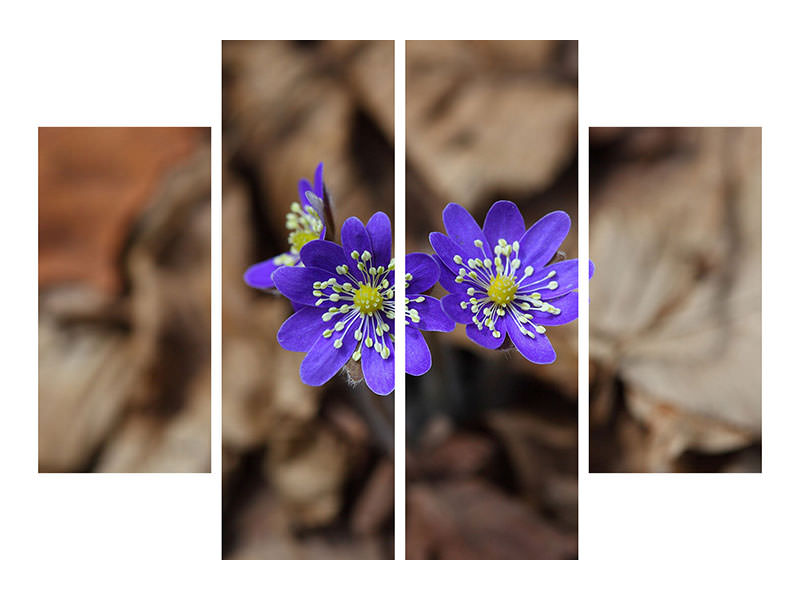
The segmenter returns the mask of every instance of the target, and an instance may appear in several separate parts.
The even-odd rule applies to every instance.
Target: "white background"
[[[324,2],[306,5],[262,2],[139,2],[123,5],[84,2],[5,4],[0,22],[2,168],[2,366],[0,538],[0,596],[7,598],[124,598],[161,597],[488,598],[520,597],[709,598],[798,597],[798,435],[800,419],[797,340],[798,114],[798,18],[787,9],[790,3],[670,2],[654,8],[643,2],[454,3],[443,9],[430,2],[378,3]],[[37,475],[37,125],[212,125],[213,154],[213,302],[219,310],[220,39],[404,39],[580,39],[580,216],[582,250],[587,249],[587,126],[592,125],[763,125],[764,474],[758,475],[587,475],[586,369],[581,370],[580,560],[555,562],[241,562],[220,560],[220,462],[219,315],[213,317],[213,473],[192,475]],[[397,226],[402,227],[402,205],[396,206]],[[397,199],[403,199],[404,182],[398,181]],[[586,342],[586,321],[581,322],[581,342]]]

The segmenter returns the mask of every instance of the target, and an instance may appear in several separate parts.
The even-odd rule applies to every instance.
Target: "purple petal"
[[[578,287],[578,259],[571,259],[542,267],[531,276],[525,279],[519,289],[519,293],[527,293],[536,292],[540,293],[542,299],[548,299],[558,297]],[[548,289],[548,284],[555,281],[558,286],[554,289]],[[550,272],[555,272],[554,277],[546,278]]]
[[[408,374],[416,376],[422,375],[430,369],[432,361],[430,351],[424,338],[421,332],[414,327],[406,327],[406,365],[405,369]]]
[[[395,280],[395,273],[394,269],[390,271],[384,273],[384,279],[389,281],[389,288],[393,288]]]
[[[518,258],[524,266],[531,266],[536,269],[548,263],[559,249],[569,231],[571,222],[569,216],[564,211],[555,211],[544,216],[531,226],[520,241],[520,250]]]
[[[549,300],[550,303],[561,311],[557,316],[552,314],[540,311],[527,311],[534,323],[547,327],[561,325],[568,323],[578,318],[578,292],[573,291],[555,299]]]
[[[510,338],[520,353],[529,361],[538,364],[549,364],[555,361],[557,355],[545,334],[534,334],[533,338],[523,334],[518,328],[516,324],[510,323],[508,329],[508,333]]]
[[[388,334],[391,334],[393,337],[395,333],[395,319],[393,318],[391,319],[387,318],[385,314],[383,314],[382,317],[385,323],[389,324],[389,329]]]
[[[467,325],[466,330],[467,336],[474,342],[489,349],[496,349],[500,347],[504,341],[506,330],[507,317],[502,317],[497,320],[496,325],[496,330],[500,332],[500,337],[494,337],[489,329],[484,325],[481,330],[473,323]]]
[[[324,192],[323,175],[323,163],[319,163],[315,171],[313,184],[307,179],[303,178],[298,181],[298,193],[302,206],[311,206],[316,210],[318,207],[312,206],[310,202],[307,200],[306,192],[311,192],[321,200],[323,199]],[[321,213],[320,217],[324,218]]]
[[[320,235],[320,239],[324,239],[327,229],[327,225],[325,221],[325,212],[323,206],[322,194],[315,189],[307,179],[301,179],[298,183],[298,194],[301,200],[301,206],[313,208],[314,210],[322,221],[323,226]],[[313,202],[308,199],[307,192],[310,192],[320,199]]]
[[[407,288],[407,294],[422,293],[428,290],[435,285],[439,278],[440,271],[439,267],[434,258],[427,254],[419,252],[414,253],[410,253],[406,255],[406,275],[411,274],[412,278]]]
[[[305,267],[315,267],[332,274],[336,274],[336,267],[345,264],[345,255],[343,249],[339,245],[329,241],[323,240],[312,240],[304,245],[300,251],[300,256]]]
[[[419,315],[420,322],[411,324],[419,329],[427,331],[438,331],[447,332],[452,331],[455,327],[454,320],[444,313],[440,303],[439,299],[430,296],[420,295],[412,295],[408,297],[410,301],[408,305],[409,309],[416,309]],[[424,298],[422,302],[415,301],[420,298]]]
[[[487,256],[491,257],[492,250],[488,245],[485,235],[472,216],[466,209],[456,203],[450,203],[445,208],[442,215],[443,222],[448,235],[454,242],[463,248],[464,256],[483,258]],[[485,252],[475,246],[475,239],[483,242]]]
[[[390,356],[386,359],[382,358],[381,354],[373,347],[369,348],[362,344],[361,351],[361,360],[365,380],[369,388],[375,393],[379,395],[386,395],[390,393],[394,390],[394,347],[388,334],[382,335],[382,343],[386,345],[390,351]],[[375,340],[374,330],[374,326],[371,322],[369,329],[371,335]]]
[[[448,237],[439,232],[434,232],[429,235],[429,242],[444,266],[455,275],[459,273],[459,269],[463,268],[466,269],[466,264],[468,257],[466,256],[463,248]],[[457,263],[453,260],[455,256],[460,256],[462,260],[461,264]]]
[[[370,219],[366,226],[367,231],[371,242],[373,257],[372,261],[375,266],[382,266],[387,267],[392,257],[392,227],[388,216],[382,212],[376,212]]]
[[[275,260],[280,257],[275,257],[265,261],[255,264],[248,268],[244,275],[244,281],[251,287],[259,289],[267,289],[276,287],[272,279],[272,275],[276,270],[285,265],[281,264],[276,264]],[[290,253],[285,253],[279,256],[294,258],[296,262],[299,258]]]
[[[322,320],[322,315],[326,313],[328,309],[305,306],[284,321],[277,334],[277,339],[280,345],[286,350],[300,352],[308,352],[322,334],[324,330],[333,326],[333,322],[326,322]]]
[[[354,335],[354,325],[352,320],[349,326],[342,332],[336,332],[329,338],[319,336],[300,365],[300,379],[308,385],[317,386],[324,384],[340,370],[351,357],[357,343]],[[342,346],[338,349],[334,345],[335,339],[342,339]],[[333,326],[333,321],[329,321],[329,325]]]
[[[488,252],[492,255],[494,246],[497,245],[499,239],[504,239],[510,244],[521,239],[525,232],[525,227],[524,220],[518,208],[514,203],[507,201],[498,201],[491,206],[486,216],[483,229],[484,234],[489,244]]]
[[[318,299],[313,293],[313,284],[317,281],[325,281],[333,277],[342,284],[345,280],[326,271],[312,267],[283,267],[273,272],[273,281],[280,292],[294,302],[309,306],[313,306]],[[334,306],[338,304],[328,301],[326,306]]]
[[[343,224],[341,232],[341,240],[346,260],[352,275],[357,278],[362,279],[361,273],[357,267],[358,261],[352,258],[351,254],[354,250],[360,255],[365,251],[372,253],[372,247],[368,232],[360,220],[356,217],[349,217]]]
[[[570,259],[572,260],[563,261],[544,267],[543,271],[549,269],[545,274],[549,273],[552,269],[558,273],[552,278],[558,282],[558,287],[554,290],[547,290],[542,293],[542,299],[548,299],[557,297],[576,289],[578,286],[578,263],[579,259]],[[594,273],[594,263],[589,260],[589,279],[591,279]]]
[[[312,206],[307,197],[305,192],[315,193],[312,184],[308,180],[303,178],[298,181],[298,194],[301,202],[301,206],[306,207],[310,207],[317,209]]]
[[[472,323],[473,313],[471,312],[469,302],[470,298],[467,294],[459,293],[455,293],[443,297],[441,301],[441,306],[444,312],[451,318],[458,323],[468,324]],[[461,307],[461,302],[467,302],[467,309]]]
[[[455,275],[448,269],[437,255],[433,255],[432,257],[439,268],[440,277],[439,278],[439,282],[449,293],[460,293],[464,294],[471,284],[465,283],[459,283],[455,282]]]
[[[314,176],[314,186],[313,191],[318,198],[322,199],[324,195],[323,164],[321,161],[316,168]]]

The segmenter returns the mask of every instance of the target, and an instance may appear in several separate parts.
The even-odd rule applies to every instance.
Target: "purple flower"
[[[442,311],[439,299],[421,294],[434,286],[440,276],[440,269],[432,257],[423,253],[411,253],[406,256],[406,305],[405,314],[406,336],[406,372],[412,375],[422,375],[431,368],[431,353],[420,330],[451,331],[456,327],[454,321]]]
[[[546,327],[567,324],[578,317],[578,259],[561,261],[548,265],[569,231],[570,219],[566,213],[558,211],[547,214],[526,231],[523,217],[514,203],[500,200],[491,206],[482,229],[462,206],[451,203],[443,210],[443,221],[448,235],[436,232],[430,234],[430,241],[441,269],[440,283],[451,293],[441,300],[443,310],[457,322],[467,324],[466,334],[475,342],[489,349],[500,349],[507,337],[525,358],[534,363],[547,364],[555,362],[556,354],[546,335]],[[595,266],[589,261],[590,278]]]
[[[278,341],[284,349],[308,353],[299,367],[301,380],[308,385],[322,385],[331,378],[351,359],[360,363],[367,384],[376,394],[385,395],[394,390],[394,260],[392,256],[392,240],[391,223],[386,214],[379,212],[372,217],[365,227],[357,217],[350,217],[344,222],[341,232],[341,245],[322,240],[309,241],[299,250],[303,266],[280,268],[273,273],[272,278],[279,291],[293,302],[299,310],[285,321],[278,332]]]
[[[301,179],[298,184],[300,203],[294,202],[291,206],[291,210],[286,216],[286,228],[290,231],[288,238],[290,250],[277,256],[249,267],[244,275],[244,280],[249,286],[259,289],[266,290],[274,287],[272,276],[277,269],[283,266],[295,266],[301,262],[300,251],[308,242],[324,238],[326,229],[324,220],[323,201],[325,190],[323,179],[323,162],[316,167],[313,187],[307,179]]]

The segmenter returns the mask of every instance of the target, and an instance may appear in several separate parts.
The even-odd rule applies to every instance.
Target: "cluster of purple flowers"
[[[499,201],[490,208],[482,229],[462,206],[450,203],[442,214],[447,235],[436,232],[429,235],[434,254],[412,253],[406,256],[404,323],[406,330],[406,373],[420,376],[431,368],[431,355],[421,331],[452,331],[457,323],[466,324],[467,337],[490,350],[515,347],[529,362],[551,364],[557,356],[546,335],[546,327],[568,323],[578,317],[578,268],[576,259],[550,263],[571,227],[568,215],[559,211],[548,214],[526,230],[522,216],[513,202]],[[394,391],[395,260],[392,256],[392,225],[387,215],[378,211],[365,225],[354,216],[343,222],[340,245],[325,239],[326,230],[324,203],[327,199],[320,163],[316,170],[314,184],[302,179],[299,184],[300,203],[295,203],[287,217],[290,251],[250,267],[245,274],[247,284],[260,289],[276,289],[290,300],[296,312],[285,321],[276,335],[281,346],[288,350],[307,353],[299,370],[303,383],[322,386],[349,362],[359,364],[367,385],[376,394],[385,395]],[[438,282],[450,293],[440,300],[425,293]],[[590,278],[595,266],[590,261]]]

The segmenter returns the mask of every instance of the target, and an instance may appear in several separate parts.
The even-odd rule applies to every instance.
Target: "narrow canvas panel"
[[[39,472],[210,472],[210,183],[210,128],[162,127],[44,127],[39,129],[39,424]]]
[[[406,556],[410,559],[577,559],[578,502],[577,367],[577,295],[578,113],[577,41],[408,41],[407,46],[407,250],[413,258],[407,259],[409,306],[419,307],[419,322],[406,327],[408,368],[406,409],[407,459]],[[430,315],[437,305],[450,322],[431,327]]]
[[[222,345],[223,559],[390,559],[394,553],[394,272],[393,268],[394,164],[394,43],[390,41],[223,41]]]
[[[591,283],[590,338],[590,471],[596,472],[761,472],[761,128],[707,127],[681,128],[649,127],[591,128],[590,134],[590,254],[598,269]]]

